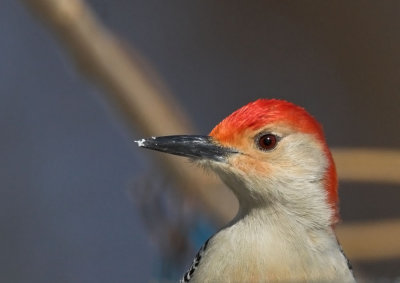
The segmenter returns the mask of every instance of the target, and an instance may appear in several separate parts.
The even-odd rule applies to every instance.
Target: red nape
[[[303,108],[287,101],[275,99],[259,99],[240,108],[227,117],[221,122],[209,134],[223,144],[233,144],[237,138],[241,136],[247,130],[256,130],[272,124],[278,124],[280,123],[291,126],[294,130],[305,133],[313,134],[316,138],[324,146],[324,150],[327,155],[330,164],[329,164],[325,178],[325,186],[327,190],[328,197],[328,201],[332,206],[336,213],[334,221],[336,223],[338,219],[337,204],[338,200],[337,189],[337,177],[334,162],[325,140],[322,126]]]

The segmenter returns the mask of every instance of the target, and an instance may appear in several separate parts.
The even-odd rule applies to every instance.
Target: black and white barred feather
[[[210,240],[209,238],[202,246],[196,255],[189,270],[185,273],[183,277],[180,281],[180,283],[182,283],[189,282],[198,266]]]

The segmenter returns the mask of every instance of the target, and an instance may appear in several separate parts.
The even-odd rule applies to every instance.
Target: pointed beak
[[[224,162],[229,155],[234,154],[239,152],[231,148],[224,147],[216,143],[213,138],[209,136],[189,135],[176,135],[172,136],[154,137],[135,141],[139,147],[155,150],[181,156],[197,159],[214,160],[212,161]]]

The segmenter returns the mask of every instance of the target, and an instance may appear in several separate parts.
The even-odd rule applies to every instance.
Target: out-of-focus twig
[[[28,6],[38,14],[60,39],[82,71],[107,90],[106,94],[120,109],[128,121],[128,125],[138,130],[145,136],[192,133],[193,131],[189,121],[172,97],[159,88],[157,80],[146,71],[143,64],[144,60],[137,60],[127,53],[118,40],[106,29],[101,25],[84,1],[78,0],[23,0]],[[223,221],[232,217],[236,209],[236,202],[230,192],[215,178],[209,178],[199,169],[189,165],[187,161],[183,159],[163,154],[155,153],[157,160],[179,185],[178,188],[184,188],[185,194],[195,197],[215,219]]]
[[[21,0],[40,16],[45,22],[54,31],[82,71],[107,90],[106,94],[117,105],[126,118],[129,125],[138,130],[145,136],[187,133],[193,132],[189,120],[178,107],[172,96],[168,96],[158,88],[154,78],[144,71],[142,64],[132,58],[110,32],[102,26],[82,0]],[[189,166],[185,160],[164,154],[156,154],[157,159],[172,176],[183,193],[196,198],[203,206],[207,212],[220,222],[226,222],[231,219],[237,208],[237,203],[232,194],[216,179],[205,175],[193,166]],[[399,151],[385,151],[349,150],[335,149],[334,154],[340,177],[346,180],[357,181],[372,181],[400,183],[399,164]],[[400,238],[400,222],[377,224],[350,225],[338,227],[339,236],[343,245],[348,252],[351,258],[362,259],[383,259],[395,256],[400,257],[400,245],[389,245],[392,241],[377,241],[372,246],[370,240],[365,240],[367,235],[375,235],[381,237],[392,235],[398,239]]]
[[[398,258],[400,257],[400,222],[399,218],[394,220],[390,220],[369,222],[352,224],[340,225],[336,228],[336,232],[346,254],[350,259],[354,260],[363,261],[367,260],[371,261],[376,260]]]
[[[396,184],[400,184],[400,150],[378,149],[337,148],[332,151],[340,179],[345,181],[389,183]]]

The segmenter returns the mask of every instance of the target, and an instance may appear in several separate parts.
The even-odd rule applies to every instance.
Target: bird
[[[236,216],[227,225],[214,235],[201,247],[188,271],[179,282],[355,282],[351,265],[337,239],[334,229],[339,220],[338,193],[338,180],[333,158],[327,144],[321,124],[303,108],[285,100],[275,99],[258,99],[238,109],[217,124],[208,135],[177,135],[146,138],[136,141],[140,147],[186,157],[200,166],[215,172],[234,194],[239,201],[239,208]]]

